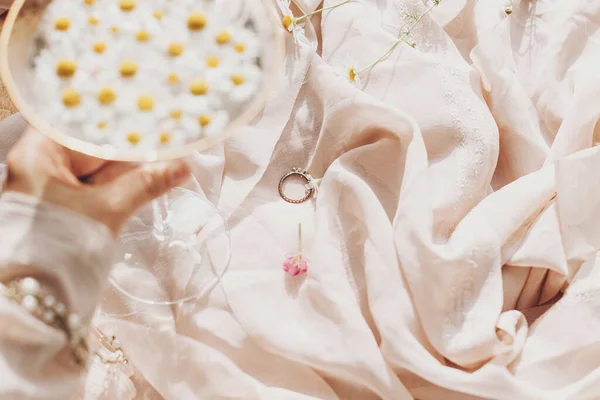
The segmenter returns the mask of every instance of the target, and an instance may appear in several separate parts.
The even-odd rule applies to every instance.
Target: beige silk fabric
[[[283,77],[260,116],[224,144],[193,158],[196,182],[189,187],[202,192],[223,211],[231,230],[232,260],[220,283],[195,301],[173,307],[142,307],[111,292],[104,299],[129,316],[116,318],[100,313],[95,321],[105,332],[117,335],[136,371],[132,378],[139,398],[194,399],[333,399],[347,400],[600,399],[600,260],[596,259],[600,244],[600,151],[595,146],[600,109],[599,46],[600,3],[584,0],[516,0],[512,16],[504,14],[505,0],[446,0],[417,26],[412,39],[417,46],[402,45],[362,78],[362,87],[356,88],[343,78],[348,62],[360,69],[379,57],[393,42],[406,12],[422,12],[428,6],[419,1],[357,1],[312,19],[321,39],[317,51],[295,45],[290,35]],[[301,205],[286,204],[277,193],[278,180],[294,167],[303,167],[322,180],[318,197]],[[311,263],[306,277],[289,277],[281,270],[285,255],[297,249],[297,222],[303,225],[305,251]],[[95,387],[109,374],[92,370],[86,385]],[[87,398],[128,398],[122,394],[89,394]],[[302,4],[308,12],[318,7],[318,0]],[[324,7],[338,2],[325,0]]]

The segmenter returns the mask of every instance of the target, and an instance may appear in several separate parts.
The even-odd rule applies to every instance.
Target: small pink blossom
[[[284,261],[283,266],[284,271],[292,276],[295,276],[306,273],[308,270],[309,261],[300,251],[299,253],[291,254],[286,256],[286,260]]]

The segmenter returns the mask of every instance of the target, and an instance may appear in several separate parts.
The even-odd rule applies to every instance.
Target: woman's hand
[[[116,234],[127,220],[138,208],[184,182],[189,177],[190,171],[188,166],[183,160],[157,164],[136,165],[103,161],[71,151],[55,143],[30,127],[9,154],[7,159],[8,173],[5,190],[24,193],[77,212],[105,224]],[[81,177],[86,177],[86,184],[80,181]]]

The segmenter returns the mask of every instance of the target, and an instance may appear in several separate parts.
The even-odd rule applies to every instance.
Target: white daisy
[[[157,117],[165,113],[167,94],[164,89],[152,82],[149,82],[145,85],[123,85],[114,104],[118,113],[125,115],[129,115],[132,113],[138,113],[146,115],[152,115]]]
[[[294,39],[297,44],[312,45],[310,41],[306,36],[305,31],[305,23],[297,23],[296,19],[290,7],[291,5],[291,0],[277,0],[278,6],[282,15],[282,23],[285,29],[289,32],[293,34]]]
[[[170,134],[171,136],[168,144],[172,145],[185,143],[191,140],[197,140],[201,132],[201,128],[197,118],[192,114],[185,111],[182,106],[175,103],[169,103],[174,105],[169,111],[168,115],[164,115],[159,122],[158,129],[161,134]],[[164,145],[166,141],[164,137],[159,141]]]
[[[358,67],[358,63],[355,59],[348,55],[342,58],[341,65],[334,67],[334,74],[338,77],[354,85],[354,86],[361,87],[360,68]]]
[[[74,46],[77,44],[77,40],[83,36],[84,30],[87,26],[87,16],[83,9],[79,7],[74,7],[71,1],[65,0],[55,0],[44,15],[42,25],[42,31],[44,39],[53,47],[59,45],[63,46],[67,44]]]
[[[115,133],[115,120],[114,109],[101,107],[91,108],[91,115],[82,123],[82,131],[84,140],[97,144],[105,144],[108,140],[109,137]]]
[[[170,148],[182,146],[189,142],[188,138],[181,132],[175,131],[163,130],[159,130],[158,135],[158,148]]]
[[[198,61],[195,50],[193,51],[192,41],[190,33],[185,30],[177,28],[170,30],[168,35],[162,35],[155,40],[152,44],[159,53],[154,56],[162,56],[163,59],[184,64],[188,63],[189,64],[197,63]]]
[[[206,80],[211,90],[211,94],[217,93],[222,97],[227,97],[233,88],[233,86],[230,78],[232,74],[242,66],[242,61],[237,55],[230,51],[225,51],[218,49],[208,49],[203,52],[203,58],[200,65],[203,65],[204,69],[197,76]],[[217,97],[213,97],[210,107],[218,107]]]
[[[97,9],[91,10],[91,9],[87,11],[85,25],[88,26],[84,29],[91,34],[89,35],[85,35],[93,37],[102,32],[105,32],[111,24],[111,22],[107,16],[103,13],[101,9]]]
[[[149,115],[136,115],[134,114],[118,123],[115,132],[109,138],[111,144],[117,148],[122,149],[133,149],[141,151],[155,149],[158,143],[158,135],[156,132],[156,119]]]
[[[178,60],[168,60],[170,61],[160,65],[158,80],[161,84],[166,86],[171,93],[179,93],[188,89],[190,83],[199,72],[199,63],[196,63],[195,66],[189,63]]]
[[[173,100],[171,104],[177,104],[178,108],[172,109],[170,114],[164,117],[159,124],[159,130],[170,132],[189,141],[197,140],[203,136],[213,136],[219,133],[226,127],[229,122],[228,112],[221,109],[216,110],[210,107],[208,99],[201,97],[193,99],[187,94]]]
[[[252,98],[257,92],[261,84],[262,74],[260,69],[256,66],[252,64],[244,64],[239,67],[232,69],[227,81],[223,84],[224,86],[223,90],[229,94],[229,99],[233,104],[238,105],[246,102]]]
[[[114,0],[105,6],[104,14],[107,16],[113,26],[117,26],[121,32],[130,32],[135,31],[136,28],[142,21],[151,19],[154,8],[151,3],[146,0]]]
[[[80,70],[80,66],[76,59],[76,52],[72,50],[65,52],[54,52],[49,49],[43,49],[34,61],[36,78],[43,83],[43,87],[50,91],[54,91],[67,86],[73,78]]]
[[[84,46],[85,50],[80,57],[80,61],[79,68],[95,79],[106,73],[107,69],[114,65],[118,65],[118,61],[121,60],[120,54],[122,54],[123,42],[117,39],[111,38],[105,33],[101,33],[85,41]],[[113,75],[117,75],[116,69]]]
[[[216,15],[209,12],[206,8],[204,2],[196,2],[196,4],[188,7],[180,6],[175,7],[171,6],[168,13],[164,18],[165,29],[169,32],[178,32],[185,31],[193,41],[203,40],[214,26],[218,26],[219,19]]]
[[[209,112],[199,116],[199,122],[202,127],[202,135],[206,137],[212,137],[217,135],[223,132],[223,131],[228,125],[230,121],[229,115],[227,111],[222,110],[220,111]]]
[[[94,106],[92,99],[84,96],[78,88],[74,84],[73,86],[62,89],[53,96],[47,99],[46,104],[47,115],[53,119],[65,124],[80,123],[86,120],[89,116]]]
[[[190,93],[183,93],[176,98],[176,102],[184,112],[189,114],[196,115],[202,113],[210,107],[211,100],[211,96],[205,95],[194,95]]]
[[[141,13],[133,17],[125,16],[125,19],[122,23],[120,33],[121,31],[120,37],[127,36],[129,40],[140,45],[148,44],[158,39],[164,35],[165,25],[163,17],[159,19],[153,16],[153,8],[149,8],[145,2],[145,10]]]
[[[248,29],[241,29],[234,31],[229,49],[244,60],[253,61],[259,57],[262,49],[260,40],[257,34]]]
[[[129,49],[130,47],[124,46],[118,54],[112,55],[104,70],[98,75],[98,79],[105,81],[121,80],[125,84],[131,86],[136,85],[157,84],[161,75],[166,69],[165,65],[166,61],[149,53],[142,52],[132,53]]]

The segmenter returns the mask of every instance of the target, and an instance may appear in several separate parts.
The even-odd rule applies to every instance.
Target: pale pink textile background
[[[371,63],[393,42],[404,11],[425,10],[421,1],[357,1],[313,20],[322,32],[319,53],[295,47],[291,37],[281,84],[255,123],[212,151],[194,157],[196,176],[202,191],[224,212],[230,225],[233,251],[230,268],[217,287],[198,301],[176,307],[143,309],[123,301],[135,314],[125,318],[98,316],[97,323],[106,331],[117,335],[136,370],[132,382],[122,373],[118,394],[100,394],[106,369],[95,364],[88,379],[88,398],[136,398],[199,399],[495,399],[600,399],[600,264],[596,258],[600,245],[600,150],[594,147],[600,110],[600,2],[582,0],[556,1],[516,1],[512,16],[504,15],[505,0],[445,0],[433,15],[425,17],[415,34],[416,49],[400,45],[393,55],[373,69],[362,92],[334,74],[349,58],[359,67]],[[323,178],[318,199],[301,205],[286,204],[277,193],[278,180],[293,167],[307,167],[314,177]],[[310,270],[306,278],[289,278],[280,269],[285,254],[296,249],[296,222],[302,221]],[[306,10],[316,9],[318,0],[306,4]]]

